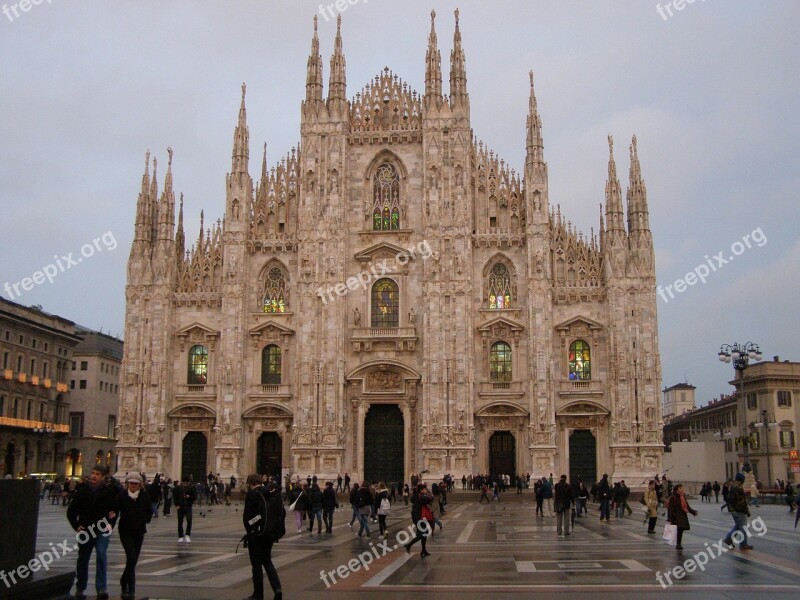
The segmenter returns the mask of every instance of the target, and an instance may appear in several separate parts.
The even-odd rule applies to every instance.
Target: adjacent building
[[[527,151],[519,172],[473,136],[465,54],[456,11],[447,95],[433,12],[420,93],[386,67],[353,96],[348,96],[341,19],[338,23],[326,92],[315,17],[304,99],[300,104],[300,144],[270,169],[265,148],[259,177],[250,173],[250,143],[244,85],[233,141],[231,170],[225,178],[224,219],[206,226],[201,212],[199,236],[192,245],[184,236],[182,203],[176,207],[170,149],[162,191],[148,152],[137,205],[126,290],[125,350],[121,383],[119,469],[199,477],[210,471],[239,476],[252,472],[333,475],[348,472],[356,479],[399,481],[414,473],[565,473],[592,481],[604,473],[637,482],[660,471],[663,450],[653,244],[646,191],[635,136],[631,142],[626,208],[610,135],[604,210],[595,235],[577,231],[550,196],[541,121],[531,73],[527,122],[519,136]]]
[[[696,408],[695,392],[696,388],[688,383],[680,383],[667,388],[662,391],[663,405],[662,409],[663,417],[665,421],[675,416],[679,416]]]
[[[0,298],[0,354],[2,358],[2,376],[0,380],[0,462],[0,474],[16,476],[36,473],[63,474],[68,452],[66,441],[71,400],[68,383],[73,350],[81,341],[75,333],[75,324],[71,321],[42,311],[40,307],[28,307]]]

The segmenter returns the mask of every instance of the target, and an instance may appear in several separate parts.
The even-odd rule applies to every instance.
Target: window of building
[[[386,278],[377,281],[373,286],[371,292],[371,327],[376,328],[395,328],[399,326],[399,289],[397,283],[390,279]]]
[[[32,348],[35,349],[37,345],[37,341],[36,339],[32,339]]]
[[[49,373],[49,363],[47,362],[43,362],[42,369],[42,374],[43,378],[47,378]]]
[[[80,370],[84,371],[88,370],[88,361],[81,361],[80,364]]]
[[[760,444],[760,435],[758,431],[756,431],[751,434],[751,437],[753,441],[752,448],[755,449],[759,448]]]
[[[45,421],[45,416],[46,404],[44,403],[40,403],[39,408],[39,420],[41,421]]]
[[[777,393],[777,403],[778,407],[791,407],[791,392],[784,390],[778,390]]]
[[[115,438],[116,419],[116,415],[109,415],[108,420],[108,425],[107,436],[111,438]]]
[[[501,341],[493,344],[490,351],[490,380],[494,383],[504,383],[512,381],[512,353],[510,345]]]
[[[269,269],[265,282],[264,303],[263,309],[265,313],[283,313],[288,311],[288,305],[287,278],[281,268],[277,267],[273,267]]]
[[[5,396],[0,396],[0,417],[5,416]]]
[[[36,370],[36,359],[31,359],[30,362],[30,372],[29,370],[30,375],[34,375]]]
[[[569,352],[569,380],[591,380],[591,353],[589,344],[582,340],[576,340],[570,345]]]
[[[76,370],[77,366],[77,365],[76,361],[72,361],[72,365],[71,369],[74,371]]]
[[[513,299],[512,296],[512,284],[510,272],[505,264],[501,263],[497,263],[493,265],[488,278],[488,307],[491,309],[500,309],[511,308]]]
[[[274,345],[268,345],[262,351],[262,361],[261,384],[281,384],[281,379],[282,356],[280,347]]]
[[[9,353],[4,351],[3,356],[3,368],[4,370],[8,368],[9,360]]]
[[[15,419],[19,417],[19,403],[20,399],[19,398],[15,398],[13,402],[13,405],[12,418],[16,418]]]
[[[30,421],[31,419],[32,421],[33,413],[33,405],[32,401],[29,400],[27,403],[26,412],[26,419]]]
[[[22,372],[23,362],[23,358],[22,356],[18,356],[17,359],[17,372]]]
[[[70,413],[69,417],[69,421],[70,437],[83,437],[83,429],[84,413]]]
[[[44,344],[44,350],[46,353],[49,349],[49,344],[50,343],[46,342]]]
[[[23,335],[19,335],[19,343],[20,345],[24,345],[24,337]]]
[[[757,393],[751,392],[746,394],[746,401],[748,410],[757,410]]]
[[[795,445],[795,436],[793,430],[783,430],[779,432],[780,447],[785,448],[789,448],[794,449]]]
[[[99,389],[102,391],[104,391],[104,384],[101,380],[99,383]]]
[[[396,230],[400,228],[400,218],[399,175],[396,168],[390,163],[383,163],[376,172],[373,178],[373,230],[378,231]]]
[[[208,351],[203,345],[195,345],[189,350],[188,367],[188,376],[187,381],[189,385],[204,385],[207,383],[208,363]]]
[[[74,390],[75,388],[75,381],[74,379],[70,381],[70,389]]]
[[[87,380],[80,380],[79,385],[79,389],[87,389]]]

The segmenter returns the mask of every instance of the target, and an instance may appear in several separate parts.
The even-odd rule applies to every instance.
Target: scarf
[[[127,493],[128,493],[129,497],[135,501],[137,500],[139,495],[141,491],[141,489],[140,489],[135,492],[131,492],[129,489]]]
[[[680,497],[681,507],[683,511],[683,512],[687,513],[689,512],[688,505],[687,500],[686,502],[685,496],[681,495]]]

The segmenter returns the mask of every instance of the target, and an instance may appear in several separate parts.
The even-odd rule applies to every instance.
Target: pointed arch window
[[[282,269],[278,267],[273,267],[269,269],[265,282],[265,288],[263,310],[266,313],[283,313],[288,311],[288,297],[286,277]]]
[[[399,175],[395,166],[387,162],[380,165],[373,177],[373,230],[378,231],[396,230],[400,228],[400,218]]]
[[[490,351],[490,380],[494,383],[507,383],[512,381],[512,351],[510,345],[505,342],[500,341],[493,344]]]
[[[282,358],[282,353],[280,347],[271,344],[265,347],[262,351],[262,361],[261,384],[281,384]]]
[[[371,327],[376,328],[396,328],[399,324],[399,289],[397,283],[390,279],[386,278],[377,281],[372,288],[371,299]]]
[[[591,352],[589,344],[582,340],[576,340],[569,346],[569,380],[591,380]]]
[[[199,345],[193,345],[189,352],[188,363],[188,374],[187,381],[188,385],[205,385],[207,382],[208,366],[208,352],[205,346]]]
[[[511,275],[508,268],[505,264],[498,262],[492,268],[489,274],[488,281],[488,305],[490,309],[502,309],[511,308],[513,300]]]

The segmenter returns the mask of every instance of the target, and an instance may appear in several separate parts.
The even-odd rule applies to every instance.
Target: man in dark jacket
[[[147,489],[148,496],[150,500],[151,504],[152,515],[154,518],[158,518],[158,507],[162,498],[161,489],[161,479],[159,474],[156,474],[153,480]]]
[[[754,548],[747,543],[747,534],[745,528],[750,513],[746,495],[743,489],[743,483],[746,477],[741,473],[737,473],[735,477],[735,481],[731,484],[728,495],[727,503],[734,521],[734,526],[728,533],[723,542],[729,546],[734,546],[733,537],[738,530],[739,535],[736,541],[740,543],[740,550],[747,550]]]
[[[308,511],[309,519],[309,524],[308,531],[311,532],[313,531],[314,522],[316,517],[318,529],[317,533],[321,535],[323,503],[324,505],[324,498],[318,484],[315,481],[311,486],[308,492],[309,500],[309,507]]]
[[[332,481],[328,481],[325,488],[322,493],[323,495],[323,518],[326,528],[326,533],[332,533],[334,510],[339,507],[338,502]]]
[[[152,516],[150,500],[146,491],[142,489],[142,478],[137,472],[126,477],[126,489],[122,491],[118,499],[119,535],[126,557],[126,564],[120,580],[122,592],[120,597],[124,600],[131,600],[135,598],[135,572],[144,538],[147,531],[146,526],[151,520]]]
[[[601,523],[605,518],[605,522],[609,522],[609,507],[611,492],[608,480],[608,475],[603,473],[603,476],[597,487],[597,495],[600,502],[600,517]]]
[[[111,533],[116,520],[118,487],[107,481],[105,469],[97,465],[92,471],[88,481],[76,488],[75,495],[67,510],[67,517],[76,534],[79,548],[76,570],[76,600],[82,600],[86,598],[84,593],[88,584],[88,568],[93,549],[96,555],[96,564],[95,587],[100,600],[108,599],[107,586],[107,550]]]
[[[177,509],[179,543],[191,543],[190,537],[192,525],[192,506],[196,499],[196,495],[195,486],[189,482],[188,478],[184,477],[180,486],[176,486],[174,494],[174,502]],[[187,525],[184,536],[184,530],[183,523],[185,517]]]
[[[279,488],[273,482],[262,487],[260,474],[252,474],[247,477],[246,484],[247,491],[243,516],[243,521],[247,538],[247,544],[251,566],[254,591],[246,600],[263,600],[264,596],[262,567],[266,572],[276,600],[282,600],[281,583],[271,558],[272,547],[279,538],[279,530],[285,528],[281,522],[285,517]],[[261,520],[261,510],[266,503],[266,525]]]
[[[564,524],[564,535],[570,535],[570,525],[571,507],[574,500],[574,495],[572,489],[567,482],[567,475],[562,475],[558,483],[554,484],[554,501],[557,520],[557,534],[562,535],[562,520]]]
[[[349,497],[349,503],[351,504],[352,512],[351,520],[348,525],[351,529],[353,524],[358,518],[358,509],[359,487],[354,485],[350,492]]]

